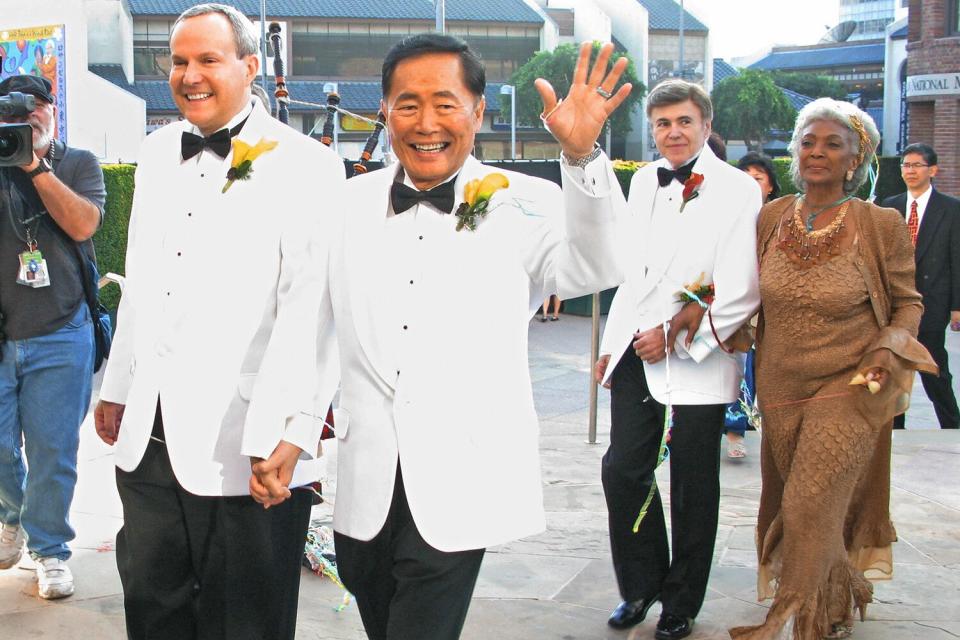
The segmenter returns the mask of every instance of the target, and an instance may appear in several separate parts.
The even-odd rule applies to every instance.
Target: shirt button
[[[413,279],[412,281],[411,279],[409,282],[410,285],[413,285],[414,283]]]
[[[423,240],[424,238],[424,236],[420,235],[419,238],[419,240]]]
[[[188,217],[192,217],[192,212],[188,212]]]
[[[182,256],[182,252],[178,251],[177,254],[178,257]]]
[[[408,325],[403,325],[403,329],[406,330],[408,329]]]
[[[876,292],[874,292],[871,294],[873,298],[877,298],[878,297],[878,293]]]
[[[205,174],[201,173],[200,176],[201,178],[205,177]]]

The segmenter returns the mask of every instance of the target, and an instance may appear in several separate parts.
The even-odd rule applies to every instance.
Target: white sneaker
[[[36,574],[37,573],[39,597],[45,599],[55,599],[67,597],[74,593],[74,585],[72,573],[64,560],[54,557],[37,558]]]
[[[0,570],[7,569],[13,566],[20,560],[23,550],[24,538],[25,538],[23,530],[19,525],[8,525],[4,524],[0,529]]]

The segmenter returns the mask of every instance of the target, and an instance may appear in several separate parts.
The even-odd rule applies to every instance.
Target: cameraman
[[[0,570],[18,563],[24,543],[36,563],[39,597],[46,599],[64,598],[74,592],[73,577],[65,562],[72,555],[66,543],[75,536],[67,518],[76,484],[79,429],[90,403],[94,349],[93,327],[82,281],[86,270],[79,260],[76,242],[92,257],[91,237],[102,221],[105,192],[103,173],[91,152],[70,148],[54,138],[56,108],[48,79],[19,74],[0,81],[0,97],[17,91],[35,96],[36,108],[24,116],[4,118],[6,123],[28,123],[32,128],[33,157],[27,165],[0,168],[0,342],[0,526]],[[29,461],[29,472],[25,471],[21,441]]]

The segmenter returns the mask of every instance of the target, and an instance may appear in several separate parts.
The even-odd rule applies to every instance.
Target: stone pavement
[[[532,322],[530,337],[531,372],[542,429],[541,447],[548,530],[542,534],[488,551],[463,636],[464,640],[631,640],[652,637],[659,606],[652,609],[648,620],[629,633],[608,629],[605,619],[618,600],[606,536],[606,514],[598,470],[609,432],[609,395],[601,391],[598,445],[586,444],[589,358],[589,319],[564,315],[560,322]],[[960,636],[960,431],[937,431],[932,409],[920,390],[908,415],[908,430],[894,436],[892,512],[901,539],[895,544],[895,579],[876,585],[875,602],[867,609],[868,622],[857,625],[855,637],[873,640],[939,640]],[[112,452],[95,436],[89,416],[81,438],[79,482],[71,516],[77,533],[71,565],[78,583],[75,596],[52,604],[38,600],[33,573],[14,568],[0,573],[0,638],[121,639],[124,635],[121,591],[112,544],[122,517],[114,482]],[[723,460],[720,523],[709,592],[691,639],[725,639],[727,626],[761,622],[766,608],[755,602],[755,556],[753,536],[759,491],[758,434],[747,433],[748,457],[742,461]],[[337,612],[342,592],[328,580],[303,573],[297,638],[316,640],[362,640],[365,636],[354,603]],[[335,500],[335,444],[327,449],[330,481],[324,487],[329,501]],[[954,372],[960,372],[960,335],[951,334],[948,340]],[[315,508],[315,518],[330,520],[330,504]],[[502,430],[503,446],[511,446],[507,425],[489,425]],[[663,488],[670,482],[665,468],[657,475]]]

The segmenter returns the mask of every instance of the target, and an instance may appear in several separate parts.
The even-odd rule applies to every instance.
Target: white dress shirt
[[[923,219],[924,213],[932,193],[932,185],[928,185],[926,191],[918,197],[914,198],[912,194],[908,191],[907,193],[906,212],[907,219],[908,221],[914,200],[917,204],[918,230]]]

